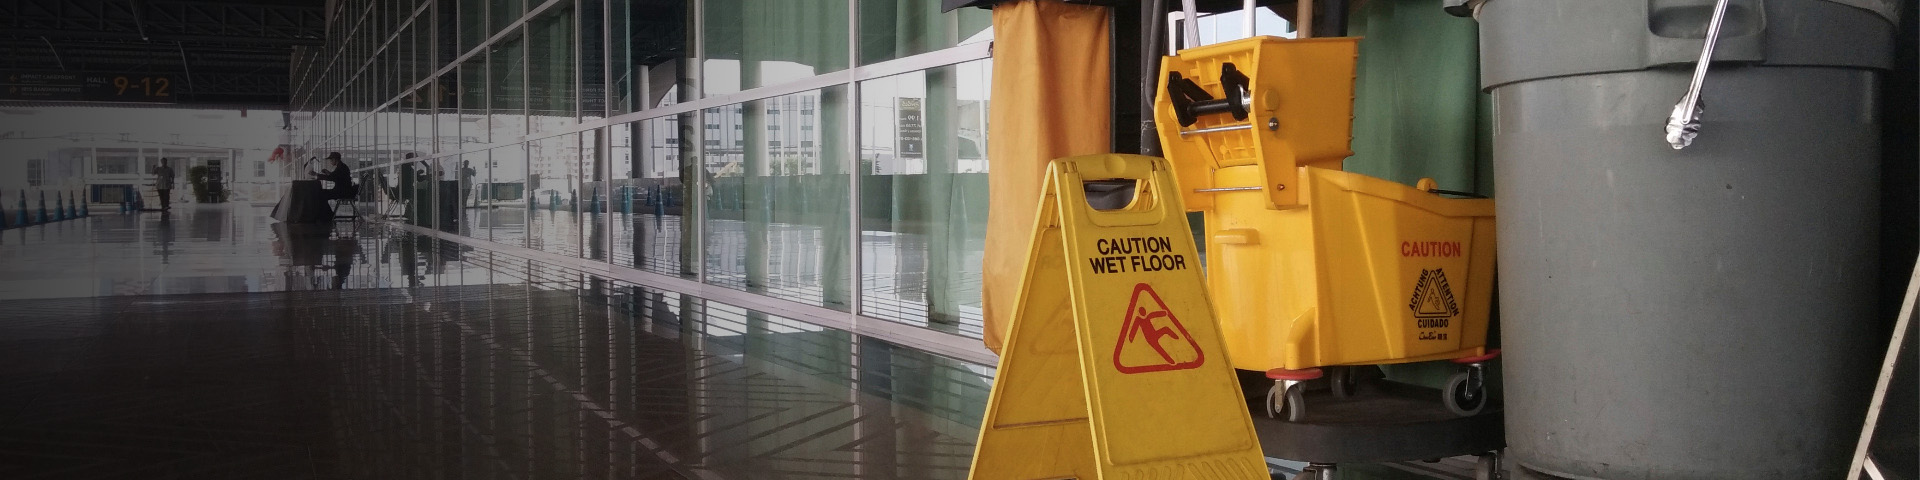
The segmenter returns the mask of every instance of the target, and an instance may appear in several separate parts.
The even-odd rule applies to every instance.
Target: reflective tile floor
[[[813,478],[964,479],[993,369],[715,301],[610,281],[368,224],[292,229],[272,222],[262,207],[184,205],[171,214],[110,215],[0,232],[0,479],[210,479],[249,478],[402,479],[786,479]],[[1347,478],[1464,478],[1444,464],[1350,467]]]
[[[992,369],[733,306],[554,271],[420,238],[361,232],[274,235],[271,222],[240,208],[94,218],[0,233],[0,437],[0,478],[689,478],[964,478]],[[357,268],[332,267],[343,252]]]

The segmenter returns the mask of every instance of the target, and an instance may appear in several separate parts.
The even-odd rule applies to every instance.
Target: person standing
[[[168,158],[161,158],[158,165],[153,171],[155,188],[158,194],[161,211],[170,211],[171,190],[175,182],[175,171],[170,167]]]
[[[478,206],[479,196],[473,190],[473,179],[476,175],[476,171],[466,160],[462,160],[459,175],[459,181],[458,188],[462,192],[461,197],[470,199],[472,206]]]

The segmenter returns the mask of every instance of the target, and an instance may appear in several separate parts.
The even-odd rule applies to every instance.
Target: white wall
[[[233,201],[271,201],[288,177],[283,163],[270,164],[264,177],[257,174],[257,162],[264,162],[283,140],[280,111],[211,110],[90,106],[84,107],[0,108],[0,196],[14,197],[18,189],[36,190],[27,186],[26,169],[30,160],[59,158],[63,153],[96,148],[140,149],[165,156],[165,151],[231,151],[235,157],[224,162],[224,180]],[[126,178],[105,178],[97,175],[90,157],[71,168],[71,176],[45,179],[48,191],[78,189],[89,183],[124,183]],[[176,164],[182,186],[177,193],[186,198],[184,165]]]

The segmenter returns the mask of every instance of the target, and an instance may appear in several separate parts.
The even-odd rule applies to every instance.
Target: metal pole
[[[1243,0],[1243,6],[1242,10],[1243,16],[1243,38],[1249,38],[1255,36],[1256,28],[1255,22],[1256,12],[1256,0]]]
[[[1698,121],[1701,112],[1698,106],[1699,98],[1722,25],[1729,0],[1717,0],[1708,28],[1700,57],[1696,65],[1688,90],[1670,115],[1666,130],[1665,138],[1674,150],[1682,149],[1689,145],[1697,134],[1700,127]]]
[[[1140,49],[1141,65],[1140,108],[1141,116],[1139,138],[1141,155],[1160,156],[1161,152],[1154,115],[1155,102],[1157,93],[1161,61],[1167,14],[1165,0],[1150,0],[1142,4],[1145,9],[1141,20],[1146,29]]]
[[[1183,0],[1182,30],[1184,37],[1184,48],[1195,48],[1201,46],[1198,31],[1197,21],[1198,17],[1196,0]]]
[[[1295,23],[1296,31],[1296,38],[1304,39],[1313,37],[1313,22],[1314,8],[1312,0],[1298,0]]]

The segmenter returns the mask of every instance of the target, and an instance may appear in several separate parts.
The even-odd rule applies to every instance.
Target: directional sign
[[[59,72],[0,71],[0,100],[114,102],[170,103],[177,101],[180,85],[171,74],[142,74]]]

